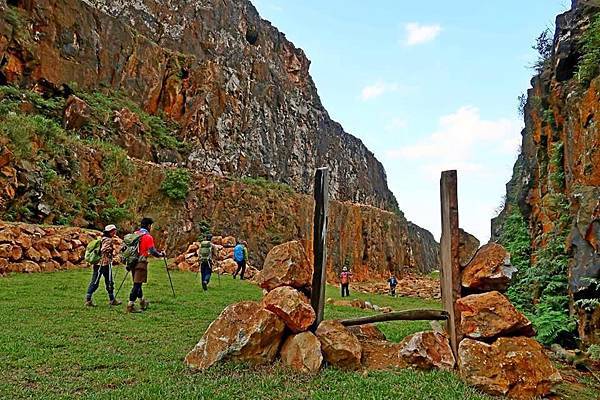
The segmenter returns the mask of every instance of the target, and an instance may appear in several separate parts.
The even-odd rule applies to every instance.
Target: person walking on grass
[[[390,296],[395,297],[396,297],[396,289],[398,282],[394,274],[392,273],[391,272],[390,277],[388,280],[390,291]]]
[[[214,244],[212,244],[212,236],[210,233],[205,236],[205,240],[201,242],[198,252],[200,263],[199,269],[200,268],[202,283],[202,287],[204,291],[207,291],[211,276],[212,270],[213,261],[216,257],[216,248]]]
[[[104,229],[102,236],[98,245],[100,258],[99,262],[93,265],[93,272],[91,280],[87,290],[85,305],[93,308],[95,305],[92,300],[93,293],[98,289],[100,279],[103,275],[104,278],[106,290],[108,294],[110,305],[118,305],[122,303],[119,300],[115,299],[114,292],[114,284],[112,274],[112,265],[114,253],[114,237],[116,236],[117,230],[116,225],[107,225]]]
[[[236,271],[233,275],[233,279],[235,279],[239,272],[240,275],[240,280],[244,280],[244,276],[246,268],[246,265],[248,258],[247,242],[238,240],[238,244],[234,247],[234,261],[237,263],[238,267]]]
[[[132,270],[133,286],[129,297],[129,301],[127,305],[126,312],[140,312],[135,307],[135,301],[139,298],[141,310],[146,310],[150,303],[144,298],[142,287],[143,283],[147,283],[148,269],[148,257],[153,256],[159,258],[165,257],[165,253],[159,251],[155,248],[154,239],[150,233],[154,221],[150,218],[143,218],[140,224],[140,229],[135,232],[135,235],[139,236],[138,249],[139,257]]]
[[[344,266],[340,275],[341,292],[341,296],[344,297],[348,297],[349,295],[349,285],[352,274],[348,269],[348,267]]]

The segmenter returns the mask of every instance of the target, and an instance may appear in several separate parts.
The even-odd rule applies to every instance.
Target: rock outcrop
[[[492,239],[497,241],[507,229],[508,217],[518,212],[523,216],[530,235],[533,252],[532,263],[537,264],[536,252],[545,251],[552,242],[562,245],[565,237],[572,233],[570,261],[561,263],[560,273],[568,284],[561,288],[560,296],[570,296],[570,314],[580,317],[579,326],[586,326],[587,332],[580,332],[585,344],[600,343],[600,327],[598,320],[593,321],[594,310],[579,310],[576,301],[598,298],[598,291],[590,287],[590,280],[598,277],[598,264],[590,259],[588,249],[594,246],[586,235],[589,228],[599,217],[594,210],[600,196],[600,136],[598,120],[600,113],[600,74],[597,68],[596,42],[589,48],[584,47],[587,39],[595,40],[598,34],[598,22],[600,10],[594,2],[573,0],[570,10],[557,17],[554,38],[550,34],[548,42],[540,42],[545,58],[540,59],[538,73],[532,80],[523,109],[525,128],[522,132],[522,144],[519,156],[514,166],[512,179],[506,184],[506,205],[500,215],[492,221]]]
[[[323,357],[321,349],[321,344],[318,338],[312,332],[303,332],[288,337],[284,343],[281,350],[281,361],[287,366],[299,372],[308,373],[314,373],[319,371],[323,361]]]
[[[387,185],[382,166],[359,140],[345,133],[324,111],[308,72],[309,63],[303,53],[267,22],[262,20],[249,2],[179,0],[175,2],[144,0],[135,3],[69,0],[60,2],[43,1],[13,1],[0,10],[0,85],[14,85],[0,93],[0,101],[8,101],[20,118],[38,113],[70,130],[51,147],[33,133],[31,151],[20,151],[8,137],[0,136],[0,218],[40,223],[100,227],[118,218],[122,229],[131,230],[142,215],[152,215],[161,229],[156,239],[170,254],[183,251],[201,233],[200,225],[231,235],[249,238],[252,264],[261,265],[270,246],[294,239],[311,244],[312,198],[298,193],[311,192],[314,166],[330,165],[332,180],[330,187],[333,198],[347,202],[332,202],[328,246],[333,280],[348,259],[358,280],[379,278],[405,267],[428,270],[437,268],[435,240],[424,241],[410,229]],[[187,170],[193,178],[186,201],[172,201],[159,189],[174,165]],[[16,86],[36,91],[30,97],[14,92]],[[36,105],[42,95],[51,107]],[[124,150],[131,159],[125,159],[118,149]]]
[[[470,339],[465,339],[460,342],[458,353],[458,361],[462,377],[470,384],[487,393],[500,396],[507,396],[517,399],[531,399],[544,396],[549,392],[553,385],[561,379],[559,374],[545,354],[541,345],[531,338],[523,337],[514,337],[512,338],[500,338],[492,344],[488,344]]]
[[[500,336],[517,335],[534,336],[535,334],[530,321],[520,312],[514,307],[506,297],[497,291],[487,293],[470,295],[459,299],[456,304],[460,312],[459,320],[460,322],[460,331],[466,336],[474,339],[483,340],[496,338]]]
[[[258,365],[272,362],[277,354],[281,343],[285,327],[284,323],[274,314],[264,309],[259,303],[251,302],[244,302],[229,305],[210,326],[193,350],[189,352],[185,358],[185,363],[193,369],[204,370],[218,362],[233,359]]]

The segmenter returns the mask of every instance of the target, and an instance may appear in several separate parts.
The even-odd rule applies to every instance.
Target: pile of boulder
[[[233,258],[234,248],[236,245],[236,238],[229,236],[213,236],[211,242],[216,246],[217,252],[217,257],[213,271],[215,273],[232,275],[237,269],[237,264]],[[200,248],[200,242],[194,242],[188,246],[185,252],[176,257],[170,268],[182,271],[198,271],[200,263],[198,252]],[[247,263],[244,277],[250,280],[254,279],[259,271],[254,267]]]
[[[204,370],[219,362],[233,360],[258,365],[272,363],[279,357],[284,365],[300,372],[315,373],[325,364],[348,370],[371,369],[379,370],[412,367],[423,369],[441,368],[454,369],[455,362],[448,339],[444,334],[433,332],[421,332],[406,338],[401,344],[385,341],[385,335],[373,325],[367,325],[347,328],[338,320],[325,320],[312,330],[316,317],[308,297],[311,290],[313,268],[301,243],[294,241],[274,247],[267,256],[262,270],[257,280],[266,293],[261,302],[248,301],[230,305],[210,325],[199,342],[185,358],[185,363],[193,369]]]
[[[458,364],[461,375],[466,382],[487,393],[525,399],[540,397],[549,393],[552,386],[562,379],[544,352],[543,348],[533,337],[535,332],[530,321],[512,305],[508,298],[502,293],[506,290],[515,270],[510,264],[509,255],[503,247],[493,242],[480,248],[472,259],[464,268],[461,276],[463,293],[469,294],[457,300],[457,322],[463,338],[458,345]]]
[[[88,243],[99,236],[100,232],[70,227],[45,226],[16,223],[0,222],[0,275],[12,272],[24,273],[43,272],[49,272],[79,268],[86,265],[84,260],[85,250]]]
[[[377,312],[388,313],[393,311],[391,307],[382,307],[372,303],[370,301],[366,301],[361,299],[345,300],[336,300],[332,298],[328,298],[326,303],[334,306],[351,307],[367,310],[372,310]]]
[[[398,284],[396,290],[396,295],[403,297],[411,297],[425,299],[441,299],[440,284],[440,280],[424,275],[418,275],[404,270],[401,275],[397,276]],[[375,294],[389,294],[389,285],[384,281],[378,282],[361,282],[351,283],[351,288],[357,292]]]

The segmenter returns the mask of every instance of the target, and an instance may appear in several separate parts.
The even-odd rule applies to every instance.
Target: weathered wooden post
[[[325,298],[326,274],[326,242],[328,215],[328,183],[329,179],[328,168],[318,168],[315,175],[314,194],[315,202],[313,240],[314,270],[312,284],[311,303],[316,315],[316,319],[313,325],[313,330],[316,329],[323,319]]]
[[[458,344],[461,339],[461,333],[457,323],[459,313],[456,308],[456,300],[460,297],[461,293],[459,246],[460,235],[459,230],[457,189],[457,174],[456,170],[442,172],[440,183],[441,209],[442,237],[440,241],[441,263],[441,291],[443,308],[448,313],[447,328],[453,353],[457,358],[457,352]]]

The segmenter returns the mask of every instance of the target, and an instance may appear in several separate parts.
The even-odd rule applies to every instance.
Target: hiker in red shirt
[[[152,218],[143,218],[141,222],[141,228],[135,233],[141,235],[139,243],[139,260],[132,271],[133,285],[130,295],[126,311],[129,312],[140,312],[134,308],[136,299],[140,299],[140,308],[145,311],[150,303],[143,297],[142,285],[147,282],[148,266],[148,259],[150,256],[159,257],[165,257],[164,252],[159,252],[155,247],[154,240],[150,233],[153,222]]]
[[[345,265],[342,269],[342,273],[340,274],[341,292],[341,296],[344,297],[348,297],[349,295],[349,286],[350,278],[352,275],[352,273],[348,271],[348,269]]]

